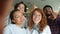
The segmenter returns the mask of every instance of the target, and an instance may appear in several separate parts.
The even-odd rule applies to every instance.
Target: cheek
[[[22,18],[15,20],[16,23],[24,23],[24,19]]]
[[[33,20],[34,22],[35,18],[33,15]]]
[[[24,18],[21,18],[21,21],[24,21]]]
[[[25,18],[22,17],[20,21],[23,22],[25,21]]]
[[[37,20],[40,21],[41,21],[42,17],[38,17]]]
[[[19,19],[14,20],[17,22],[18,22],[21,20]]]

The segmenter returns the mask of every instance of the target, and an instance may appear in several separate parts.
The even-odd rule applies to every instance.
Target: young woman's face
[[[25,20],[25,19],[22,13],[18,11],[16,11],[13,15],[13,21],[17,24],[23,24]]]
[[[17,9],[21,10],[19,11],[23,13],[24,13],[25,8],[24,4],[20,4]]]
[[[41,21],[42,17],[41,13],[40,13],[37,11],[35,11],[33,15],[33,20],[34,24],[39,25],[37,24]]]

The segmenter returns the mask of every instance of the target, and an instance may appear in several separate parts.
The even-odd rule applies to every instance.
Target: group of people
[[[21,3],[17,3],[14,7],[14,9],[10,14],[10,16],[9,16],[11,20],[11,24],[8,25],[4,28],[3,33],[4,34],[59,34],[59,26],[58,25],[60,24],[57,24],[57,18],[59,17],[55,16],[54,17],[53,8],[49,5],[44,6],[43,11],[41,8],[37,8],[33,9],[33,10],[30,15],[30,17],[28,17],[29,19],[28,21],[24,15],[25,11],[26,13],[26,7],[27,7],[23,2],[19,2]]]

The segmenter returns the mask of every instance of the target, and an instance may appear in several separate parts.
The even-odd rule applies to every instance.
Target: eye
[[[19,16],[15,16],[15,18],[19,18]]]
[[[39,16],[41,15],[33,14],[33,16]]]

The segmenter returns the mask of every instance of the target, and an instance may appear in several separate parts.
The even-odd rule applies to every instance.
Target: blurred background
[[[28,7],[30,11],[32,7],[38,7],[42,9],[45,5],[51,5],[53,8],[54,12],[58,13],[60,9],[60,0],[14,0],[14,5],[19,2],[22,1],[27,5],[27,9]]]
[[[60,13],[59,10],[60,12],[60,0],[0,0],[0,34],[2,34],[2,31],[6,24],[7,17],[12,10],[14,9],[14,5],[17,3],[18,3],[22,1],[27,5],[27,9],[26,7],[27,11],[26,14],[29,14],[32,10],[33,9],[38,7],[39,8],[44,9],[42,8],[46,5],[51,5],[53,9],[56,14]]]

